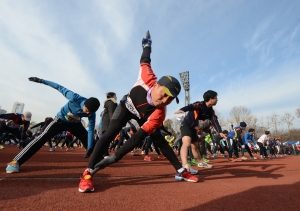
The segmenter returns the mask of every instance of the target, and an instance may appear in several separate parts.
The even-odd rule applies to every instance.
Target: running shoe
[[[247,157],[243,156],[242,159],[243,160],[248,160]]]
[[[165,159],[167,158],[163,155],[158,155],[158,157],[157,158],[161,159]]]
[[[213,158],[217,158],[217,154],[213,154]]]
[[[203,156],[202,161],[203,161],[207,163],[209,163],[211,161],[209,160],[204,157]]]
[[[212,168],[213,166],[204,162],[201,162],[200,164],[199,162],[197,166],[201,168]]]
[[[230,162],[234,162],[237,161],[233,158],[229,158],[228,161]]]
[[[180,173],[179,174],[178,170],[175,176],[175,179],[178,180],[184,180],[188,182],[198,182],[199,179],[198,178],[194,176],[189,172],[185,169],[184,171]]]
[[[151,157],[147,155],[144,157],[144,161],[154,161],[154,158]]]
[[[199,163],[195,160],[197,159],[191,159],[188,163],[193,166],[195,166]]]
[[[0,149],[4,149],[5,147],[2,145],[0,145]]]
[[[49,152],[50,151],[52,152],[56,150],[54,148],[50,148]]]
[[[198,170],[196,170],[191,167],[190,166],[187,170],[193,175],[194,175],[198,174]]]
[[[83,177],[80,178],[79,188],[78,191],[82,193],[93,192],[94,190],[93,182],[92,177],[90,173],[90,170],[88,169],[86,169],[83,174]]]
[[[249,158],[252,160],[256,160],[257,158],[253,156],[254,157]]]
[[[13,161],[9,163],[8,164],[6,169],[6,173],[14,173],[19,172],[19,165],[17,161]]]
[[[236,161],[240,162],[244,160],[241,158],[236,158]]]

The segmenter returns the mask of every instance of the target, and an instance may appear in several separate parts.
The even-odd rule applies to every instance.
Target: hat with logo
[[[24,112],[23,114],[25,121],[31,121],[32,113],[28,111]]]
[[[164,87],[163,88],[166,94],[169,96],[176,98],[177,105],[179,102],[179,100],[177,96],[178,96],[181,90],[181,86],[178,80],[175,78],[171,76],[164,76],[158,80],[157,83]]]

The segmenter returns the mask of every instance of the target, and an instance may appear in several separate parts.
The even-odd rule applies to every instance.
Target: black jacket
[[[103,133],[108,127],[110,122],[110,120],[117,106],[116,100],[114,98],[111,98],[107,99],[104,103],[104,110],[102,120],[102,129]]]

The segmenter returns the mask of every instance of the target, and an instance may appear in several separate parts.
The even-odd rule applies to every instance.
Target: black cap
[[[87,99],[84,104],[89,111],[89,112],[93,113],[97,111],[100,106],[100,103],[98,99],[93,97],[92,97],[88,99]]]
[[[178,96],[181,90],[181,86],[178,80],[175,78],[171,76],[164,76],[156,82],[162,86],[163,86],[165,93],[169,96],[176,98],[177,105],[179,102],[179,100],[177,96]]]
[[[240,122],[240,126],[242,127],[246,127],[248,125],[244,122]]]

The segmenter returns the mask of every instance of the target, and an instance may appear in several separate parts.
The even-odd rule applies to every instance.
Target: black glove
[[[42,83],[42,80],[44,80],[36,77],[32,77],[28,78],[29,80],[30,81],[40,83]]]

